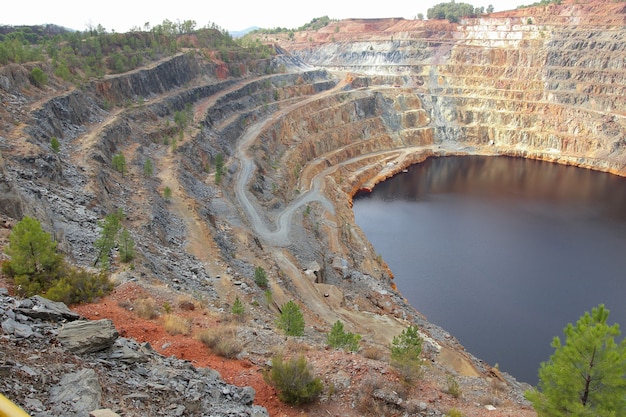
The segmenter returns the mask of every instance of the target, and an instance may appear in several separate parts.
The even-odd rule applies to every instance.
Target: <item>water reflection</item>
[[[623,300],[626,288],[626,179],[607,174],[537,161],[499,157],[456,157],[429,160],[377,186],[373,192],[355,199],[354,208],[356,221],[393,270],[400,290],[418,310],[453,334],[473,353],[525,381],[535,384],[538,365],[553,353],[549,345],[553,336],[560,335],[566,323],[575,322],[583,312],[602,302],[611,310],[611,321],[626,324],[626,306]]]

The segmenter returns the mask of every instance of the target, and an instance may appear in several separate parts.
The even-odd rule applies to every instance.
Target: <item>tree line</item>
[[[239,51],[247,57],[267,58],[271,53],[270,48],[257,42],[249,42],[244,45],[218,26],[213,23],[197,29],[196,21],[190,20],[173,22],[167,19],[152,27],[148,21],[141,27],[137,26],[125,33],[108,32],[102,25],[89,25],[85,31],[71,31],[54,25],[40,26],[0,26],[0,65],[45,61],[50,62],[54,75],[68,81],[77,82],[94,77],[101,77],[107,73],[121,73],[140,67],[146,63],[170,56],[187,47],[204,48],[223,51]]]

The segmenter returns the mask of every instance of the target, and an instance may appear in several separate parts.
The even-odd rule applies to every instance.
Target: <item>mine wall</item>
[[[571,5],[566,8],[551,8],[545,17],[539,9],[529,9],[523,17],[469,19],[456,26],[449,37],[435,32],[432,37],[415,39],[412,35],[421,31],[418,23],[413,23],[412,30],[378,37],[374,36],[367,42],[351,42],[337,35],[338,41],[303,47],[295,43],[282,46],[311,64],[331,69],[360,72],[375,77],[405,73],[410,74],[416,85],[414,91],[425,104],[431,102],[430,115],[436,132],[434,142],[452,142],[474,146],[490,145],[496,153],[524,156],[583,166],[625,175],[624,141],[626,137],[625,99],[626,56],[623,27],[623,8],[615,6],[614,22],[601,22],[593,15],[583,14],[580,8]]]

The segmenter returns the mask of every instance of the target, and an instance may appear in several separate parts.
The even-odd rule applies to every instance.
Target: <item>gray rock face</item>
[[[111,320],[105,319],[96,321],[77,321],[66,324],[59,332],[58,338],[67,349],[75,353],[88,353],[97,352],[111,347],[119,335]]]
[[[54,404],[53,410],[62,413],[69,417],[87,417],[92,410],[99,409],[102,397],[102,390],[97,375],[93,369],[82,369],[80,371],[64,375],[59,383],[51,388],[50,402]],[[68,414],[68,405],[70,411]]]

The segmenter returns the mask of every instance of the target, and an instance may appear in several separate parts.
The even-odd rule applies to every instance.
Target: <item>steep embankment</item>
[[[333,23],[318,32],[296,34],[295,41],[279,40],[280,46],[302,57],[306,62],[328,68],[368,73],[409,76],[419,87],[414,90],[426,106],[430,103],[436,143],[451,142],[473,146],[490,145],[488,152],[509,154],[545,159],[608,171],[622,175],[626,174],[624,94],[625,77],[624,4],[606,1],[596,1],[583,4],[568,3],[495,14],[478,19],[469,19],[457,25],[426,21],[380,20],[367,21],[350,20]]]

